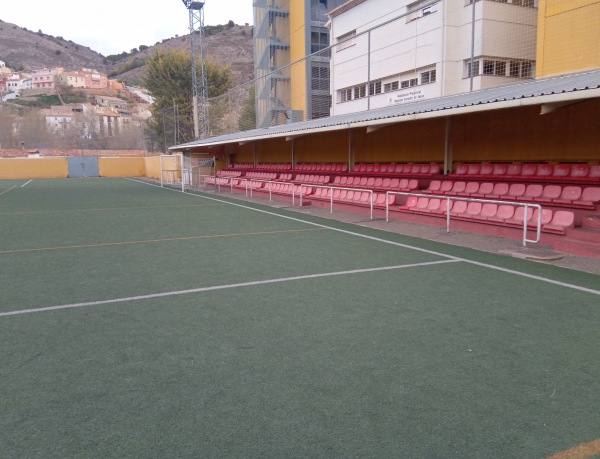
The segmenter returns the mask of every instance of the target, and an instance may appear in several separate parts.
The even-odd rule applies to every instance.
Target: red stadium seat
[[[465,213],[467,209],[467,201],[463,201],[462,200],[458,201],[455,201],[453,205],[450,212],[453,215],[460,215]]]
[[[534,201],[541,197],[543,192],[543,185],[539,184],[529,184],[526,188],[524,193],[521,199],[529,201]]]
[[[494,165],[490,163],[484,163],[486,164],[482,164],[478,175],[480,177],[487,177],[492,176],[494,168]]]
[[[509,189],[506,194],[502,196],[502,199],[511,200],[516,200],[522,196],[524,195],[526,188],[525,184],[519,183],[514,183],[509,186]]]
[[[423,190],[423,193],[427,193],[436,194],[439,192],[441,185],[442,182],[439,180],[432,180],[429,185],[427,189]]]
[[[518,164],[510,164],[507,166],[507,170],[506,175],[512,177],[516,177],[521,175],[522,165]]]
[[[478,202],[468,202],[467,207],[465,213],[468,217],[472,218],[479,215],[481,213],[482,209],[482,203]]]
[[[442,204],[442,200],[438,198],[430,198],[429,201],[427,208],[422,210],[431,213],[439,214],[443,212],[444,211],[439,208]]]
[[[529,176],[527,177],[535,176],[538,168],[538,164],[527,163],[529,164],[525,164],[522,166],[520,175],[523,176]]]
[[[491,193],[485,196],[493,199],[497,199],[504,195],[508,192],[509,188],[509,184],[504,182],[499,182],[494,184],[494,187]]]
[[[508,167],[506,164],[494,164],[493,169],[492,175],[498,177],[502,177],[507,175],[507,171]]]
[[[595,208],[596,203],[600,202],[600,187],[588,187],[583,190],[581,197],[577,200],[572,203],[575,205]]]
[[[481,165],[479,164],[469,164],[467,168],[467,175],[471,176],[475,176],[479,175],[481,167]]]
[[[550,223],[542,226],[544,231],[549,232],[560,234],[565,234],[567,229],[574,226],[574,213],[570,211],[562,211],[560,210],[555,212]]]
[[[439,191],[439,193],[444,194],[448,193],[452,188],[453,184],[453,182],[449,180],[444,180],[446,181],[442,181]]]
[[[494,216],[487,218],[491,221],[503,222],[512,218],[515,212],[515,206],[502,204],[498,206],[496,213]]]
[[[468,172],[468,165],[466,164],[458,164],[456,168],[454,174],[455,175],[466,175]]]
[[[560,197],[562,190],[560,185],[546,185],[542,194],[536,201],[543,202],[551,202],[555,199],[557,199]]]
[[[451,190],[447,191],[446,194],[453,195],[461,195],[464,193],[466,186],[466,182],[462,181],[458,181],[454,182],[452,187]]]
[[[582,163],[584,164],[576,164],[571,167],[570,176],[570,178],[579,179],[581,179],[587,177],[590,171],[590,167],[588,164]]]
[[[495,216],[497,212],[498,208],[498,205],[493,203],[485,203],[482,205],[481,212],[474,218],[485,220],[489,219]]]
[[[476,193],[472,193],[473,198],[474,197],[483,197],[492,193],[494,186],[494,184],[490,182],[483,182],[479,184],[479,187]]]
[[[480,184],[479,182],[468,182],[465,187],[464,194],[471,195],[475,194],[478,191]]]
[[[579,200],[582,194],[582,188],[579,186],[565,186],[562,190],[560,197],[554,200],[555,203],[560,204],[571,204],[575,201]]]
[[[400,206],[399,209],[402,210],[413,210],[417,204],[418,198],[414,196],[409,196],[405,204]]]

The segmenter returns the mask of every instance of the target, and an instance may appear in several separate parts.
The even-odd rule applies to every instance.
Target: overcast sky
[[[41,29],[43,33],[59,36],[90,48],[104,55],[117,54],[144,45],[150,46],[163,39],[189,33],[189,14],[182,0],[105,0],[98,2],[89,2],[71,3],[74,8],[69,8],[69,3],[40,0],[14,1],[2,0],[0,11],[0,19],[36,32]],[[205,25],[225,24],[231,19],[237,24],[253,23],[252,8],[253,0],[205,0],[204,19]]]

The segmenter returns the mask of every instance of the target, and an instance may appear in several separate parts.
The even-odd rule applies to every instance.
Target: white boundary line
[[[343,233],[376,241],[430,254],[457,261],[460,261],[494,270],[524,277],[559,286],[589,293],[596,295],[600,295],[600,290],[593,289],[550,279],[543,277],[514,270],[500,267],[463,258],[453,256],[438,252],[374,237],[337,228],[304,220],[298,218],[282,215],[264,210],[207,196],[188,193],[186,194],[190,196],[222,202],[235,206],[299,222],[324,228]],[[160,187],[154,184],[135,179],[127,178],[128,180],[149,186]],[[161,188],[164,190],[181,192],[167,188]]]
[[[21,184],[21,188],[25,187],[26,185],[33,181],[33,179],[31,179],[25,183],[22,185]]]
[[[458,262],[458,260],[443,260],[439,261],[427,262],[413,264],[401,265],[362,269],[306,275],[272,279],[233,284],[212,286],[183,290],[120,298],[87,302],[69,304],[20,310],[1,312],[0,317],[28,314],[66,309],[81,308],[102,305],[159,298],[228,289],[270,284],[319,278],[384,271],[428,266]]]

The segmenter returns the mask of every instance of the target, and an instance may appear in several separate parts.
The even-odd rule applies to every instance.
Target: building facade
[[[254,13],[255,35],[254,42],[255,62],[257,127],[263,127],[318,118],[329,115],[330,100],[329,85],[329,53],[326,49],[329,45],[329,30],[326,26],[327,12],[345,2],[341,0],[254,0]]]
[[[535,77],[537,7],[533,0],[481,0],[473,1],[429,0],[387,2],[383,0],[352,0],[329,13],[332,42],[331,72],[332,116],[420,100],[445,96],[514,83]]]
[[[44,88],[53,89],[55,86],[56,77],[65,71],[63,68],[56,68],[52,69],[45,68],[32,71],[32,85],[33,89],[46,89]]]

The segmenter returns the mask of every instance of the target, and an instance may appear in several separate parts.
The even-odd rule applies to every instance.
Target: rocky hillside
[[[44,34],[42,31],[30,31],[13,24],[0,21],[0,58],[10,68],[30,70],[38,68],[62,66],[68,69],[77,69],[82,67],[93,68],[108,74],[113,78],[132,84],[139,84],[145,70],[144,61],[155,52],[190,48],[189,35],[168,38],[134,53],[126,52],[119,56],[103,56],[87,47],[62,38]],[[207,26],[208,35],[205,42],[207,57],[223,65],[230,65],[235,76],[236,84],[252,79],[253,71],[253,59],[252,26],[229,26]]]
[[[30,31],[17,25],[0,20],[0,60],[4,61],[8,67],[18,70],[29,70],[46,67],[64,67],[70,69],[75,69],[83,67],[96,69],[102,72],[108,71],[108,66],[104,63],[101,55],[87,47],[62,38],[44,34],[43,31]]]

